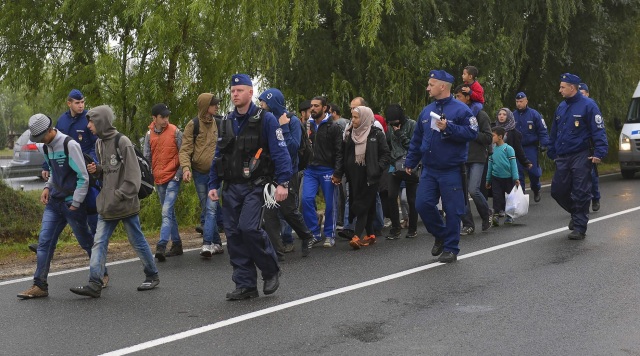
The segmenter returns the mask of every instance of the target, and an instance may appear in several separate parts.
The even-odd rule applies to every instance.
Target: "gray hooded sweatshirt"
[[[86,117],[95,125],[96,134],[99,138],[96,142],[96,153],[100,163],[94,176],[102,181],[102,189],[96,200],[97,210],[104,220],[115,220],[129,217],[138,214],[140,209],[140,203],[137,195],[141,184],[141,173],[133,146],[129,138],[122,136],[119,141],[119,150],[124,160],[120,161],[115,146],[115,138],[118,132],[112,124],[114,119],[114,114],[110,106],[102,105],[89,110]]]

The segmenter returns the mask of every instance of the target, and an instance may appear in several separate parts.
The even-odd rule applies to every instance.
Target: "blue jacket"
[[[284,97],[280,90],[273,88],[268,89],[259,96],[259,100],[264,101],[268,106],[270,110],[278,120],[284,113],[290,114],[290,122],[287,124],[279,126],[282,130],[292,163],[292,173],[298,172],[298,162],[299,164],[298,151],[300,146],[302,135],[302,125],[298,117],[286,110]]]
[[[527,107],[523,110],[516,110],[513,112],[517,130],[522,134],[522,146],[537,146],[539,144],[544,147],[549,146],[549,138],[546,125],[540,113],[534,109]]]
[[[549,148],[547,153],[549,158],[554,159],[561,155],[571,154],[581,152],[592,147],[594,151],[593,155],[601,159],[607,155],[608,151],[608,145],[603,118],[601,113],[596,103],[591,99],[585,97],[579,92],[571,98],[565,99],[557,108],[551,130]]]
[[[440,170],[448,170],[459,167],[466,162],[468,151],[468,142],[477,139],[478,124],[476,119],[468,106],[450,96],[446,98],[434,101],[423,109],[418,118],[405,163],[407,167],[415,168],[421,161],[424,167]],[[447,126],[443,132],[431,129],[431,111],[441,116],[444,112],[447,122]]]
[[[263,130],[262,135],[267,138],[267,147],[264,147],[265,151],[269,153],[275,166],[275,172],[274,179],[276,183],[281,183],[288,182],[292,176],[291,167],[291,161],[283,133],[278,121],[272,113],[268,112],[264,115]],[[232,120],[233,124],[234,134],[237,136],[242,129],[246,126],[247,118],[255,115],[260,109],[251,102],[248,112],[241,116],[235,109],[228,114],[226,119]],[[219,189],[220,185],[216,169],[216,159],[220,157],[219,146],[217,144],[215,155],[209,173],[209,190],[214,189]],[[222,141],[222,137],[218,136],[218,141]]]

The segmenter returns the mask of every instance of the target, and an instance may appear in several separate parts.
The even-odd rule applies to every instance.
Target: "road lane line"
[[[430,269],[440,266],[445,264],[438,262],[428,264],[371,280],[340,288],[282,304],[235,317],[218,322],[149,341],[103,354],[100,356],[115,356],[126,355],[184,339],[262,316],[329,297],[389,281]],[[459,260],[481,255],[551,235],[568,230],[567,226],[514,241],[458,256]],[[640,206],[590,220],[589,223],[593,223],[640,210]]]

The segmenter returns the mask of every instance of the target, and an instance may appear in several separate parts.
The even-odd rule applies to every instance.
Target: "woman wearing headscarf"
[[[378,128],[373,126],[374,115],[371,109],[365,106],[358,106],[352,110],[352,120],[345,130],[343,144],[343,160],[339,162],[332,179],[335,184],[341,183],[338,177],[345,173],[349,190],[349,222],[357,218],[354,231],[354,235],[349,244],[355,249],[375,243],[376,239],[373,227],[376,210],[376,194],[378,190],[381,176],[388,169],[390,162],[390,154],[384,132]]]
[[[501,108],[497,114],[497,119],[494,126],[503,127],[505,130],[504,142],[506,143],[514,149],[517,161],[524,167],[528,169],[532,167],[532,163],[526,158],[522,144],[522,134],[515,128],[516,124],[512,111],[507,108]],[[508,216],[504,224],[512,224],[512,219]],[[504,216],[504,212],[493,212],[500,216]]]

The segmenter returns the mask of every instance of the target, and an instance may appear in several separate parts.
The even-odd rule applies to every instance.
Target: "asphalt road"
[[[50,298],[21,301],[15,295],[30,285],[29,279],[0,282],[0,355],[50,354],[55,355],[120,355],[135,352],[140,355],[558,355],[640,355],[640,239],[640,206],[638,192],[640,179],[626,180],[615,174],[601,179],[602,209],[592,214],[586,241],[571,241],[566,238],[569,217],[550,197],[548,187],[544,189],[541,203],[532,203],[528,215],[517,220],[513,226],[503,226],[462,238],[458,263],[441,265],[429,253],[434,239],[421,227],[418,238],[387,241],[353,252],[343,239],[333,249],[314,248],[310,257],[303,259],[298,252],[286,255],[280,289],[273,295],[240,302],[224,301],[225,293],[234,288],[227,254],[203,261],[194,250],[159,265],[161,282],[156,290],[138,293],[135,288],[144,278],[139,260],[109,266],[111,283],[98,300],[80,297],[68,292],[71,286],[87,283],[88,273],[85,269],[50,276]]]

